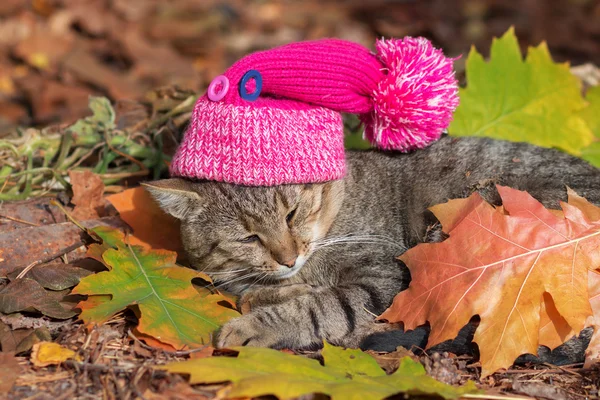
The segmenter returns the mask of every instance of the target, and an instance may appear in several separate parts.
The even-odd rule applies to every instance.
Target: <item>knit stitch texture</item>
[[[343,178],[345,171],[342,112],[358,114],[365,125],[365,135],[375,146],[390,150],[406,151],[425,146],[438,138],[450,121],[452,113],[458,103],[457,88],[451,61],[424,39],[406,38],[402,40],[379,41],[377,55],[357,43],[334,39],[294,43],[277,48],[248,55],[237,62],[224,73],[230,84],[228,92],[218,101],[211,101],[206,94],[197,101],[189,127],[170,167],[171,175],[256,186],[321,182]],[[262,90],[257,101],[244,100],[240,95],[239,83],[249,70],[257,70],[262,77]],[[250,94],[255,88],[255,81],[250,80],[245,88]]]

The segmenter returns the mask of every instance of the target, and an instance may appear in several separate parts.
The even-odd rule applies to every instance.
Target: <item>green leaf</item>
[[[589,146],[583,149],[581,157],[597,167],[600,167],[600,86],[589,88],[585,99],[589,102],[589,106],[582,111],[581,115],[588,125],[596,137],[596,141]]]
[[[426,395],[438,395],[447,399],[457,398],[466,393],[478,392],[472,381],[462,387],[455,387],[444,384],[426,375],[424,368],[418,363],[407,357],[402,360],[399,369],[391,375],[386,375],[373,358],[357,350],[344,350],[326,343],[323,351],[324,367],[316,360],[264,348],[240,347],[234,349],[239,351],[237,358],[225,357],[214,357],[167,364],[158,368],[177,373],[189,374],[191,384],[231,381],[233,385],[226,391],[226,398],[251,397],[274,395],[281,399],[292,398],[311,393],[321,393],[330,396],[334,399],[382,399],[395,394],[402,393]]]
[[[228,301],[221,294],[212,294],[207,288],[195,289],[191,281],[198,276],[210,282],[208,277],[193,270],[175,265],[176,253],[162,250],[148,250],[138,246],[132,246],[126,243],[124,235],[116,230],[103,229],[94,231],[105,240],[103,246],[109,243],[117,248],[105,248],[101,258],[110,270],[83,278],[72,293],[89,295],[89,298],[77,306],[83,310],[79,317],[87,324],[100,324],[127,307],[138,306],[141,314],[138,330],[176,348],[197,347],[210,342],[212,333],[228,320],[239,315],[236,311],[220,304]],[[96,250],[103,249],[98,246]]]
[[[79,120],[68,128],[69,131],[82,135],[89,135],[95,133],[101,132],[106,129],[111,129],[115,127],[114,123],[115,121],[115,113],[110,102],[107,98],[103,97],[90,96],[89,103],[89,107],[92,111],[93,115]]]
[[[583,148],[591,144],[593,140],[593,134],[579,112],[587,106],[581,94],[581,85],[579,80],[571,74],[567,64],[553,63],[545,42],[534,48],[529,48],[527,58],[523,61],[516,37],[512,28],[501,38],[493,40],[489,62],[484,61],[483,56],[472,47],[466,62],[467,87],[459,91],[461,102],[448,129],[452,136],[483,136],[506,140],[527,142],[546,147],[555,147],[575,155],[580,155]]]

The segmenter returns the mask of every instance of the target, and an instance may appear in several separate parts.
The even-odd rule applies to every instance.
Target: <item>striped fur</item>
[[[390,329],[388,325],[374,322],[374,318],[390,304],[394,296],[409,285],[409,272],[395,257],[420,242],[439,238],[433,216],[426,210],[429,206],[478,191],[490,201],[499,202],[494,183],[527,190],[546,205],[556,207],[566,196],[565,184],[593,202],[600,203],[600,172],[588,164],[558,151],[521,144],[475,138],[463,139],[445,137],[428,148],[408,154],[385,153],[372,151],[347,153],[348,173],[344,180],[312,185],[284,185],[273,187],[249,187],[213,182],[193,182],[175,179],[151,184],[149,189],[165,209],[182,219],[182,239],[193,266],[212,275],[217,285],[240,295],[240,302],[251,311],[225,325],[216,339],[219,346],[249,345],[279,348],[308,348],[319,346],[324,338],[334,344],[355,347],[369,334]],[[283,264],[296,257],[297,261],[293,268]]]

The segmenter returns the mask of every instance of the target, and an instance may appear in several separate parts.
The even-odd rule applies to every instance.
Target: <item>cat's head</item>
[[[313,251],[315,241],[326,235],[340,207],[343,197],[343,182],[337,181],[319,184],[301,185],[282,185],[274,187],[249,187],[209,181],[195,182],[177,178],[146,183],[146,187],[164,211],[181,220],[181,231],[182,241],[190,262],[196,268],[207,272],[217,280],[230,280],[244,277],[255,279],[260,277],[271,280],[285,279],[295,275],[302,267]]]

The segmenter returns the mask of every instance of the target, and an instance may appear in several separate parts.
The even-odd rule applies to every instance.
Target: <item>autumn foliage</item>
[[[419,245],[399,257],[410,269],[413,279],[408,290],[397,295],[393,304],[381,317],[391,322],[404,322],[405,328],[410,330],[429,321],[431,330],[428,347],[455,337],[460,328],[467,324],[472,316],[479,314],[481,321],[473,339],[479,346],[484,376],[502,368],[509,367],[520,354],[537,352],[538,344],[557,344],[553,338],[560,337],[562,342],[570,335],[583,329],[592,313],[588,291],[588,272],[600,266],[600,210],[570,191],[568,203],[562,203],[560,212],[547,209],[527,193],[505,187],[497,186],[504,205],[496,208],[487,203],[476,193],[467,199],[455,201],[431,208],[450,238],[440,243]],[[557,309],[552,318],[545,310],[548,305]],[[545,322],[543,336],[540,332],[542,317]]]

